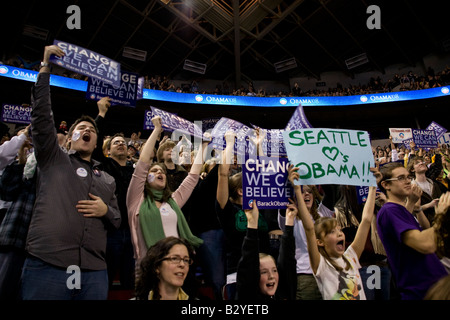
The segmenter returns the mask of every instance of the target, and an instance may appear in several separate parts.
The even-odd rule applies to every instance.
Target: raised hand
[[[286,218],[285,225],[291,226],[295,225],[294,224],[295,219],[298,214],[298,209],[296,203],[291,199],[289,199],[289,203],[290,202],[287,206],[286,213]]]
[[[162,132],[163,128],[162,130],[162,121],[160,116],[156,116],[151,119],[151,120],[155,128],[154,130],[158,131],[158,130]]]
[[[257,229],[258,227],[259,211],[256,204],[256,201],[253,200],[251,207],[253,208],[244,210],[245,213],[247,218],[247,227],[253,229]]]
[[[44,63],[48,63],[51,55],[55,55],[59,57],[63,57],[65,54],[65,52],[60,48],[56,45],[49,45],[51,46],[46,46],[44,50],[44,54],[43,61]]]
[[[444,214],[447,212],[450,205],[450,192],[445,192],[447,193],[442,194],[437,205],[435,209],[436,210],[436,214]]]
[[[104,97],[97,101],[98,111],[99,109],[99,115],[103,116],[104,118],[111,105],[111,99],[108,97]]]
[[[291,164],[290,163],[288,170],[288,179],[290,182],[293,188],[301,187],[299,186],[294,185],[294,181],[299,179],[300,176],[298,172],[299,167],[295,167]]]

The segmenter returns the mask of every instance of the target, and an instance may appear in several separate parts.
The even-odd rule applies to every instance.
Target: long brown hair
[[[338,226],[338,222],[335,218],[327,217],[321,217],[315,221],[314,227],[316,238],[321,240],[335,228]],[[323,246],[318,246],[319,252],[338,272],[343,270],[328,254]],[[352,267],[351,265],[344,255],[343,258],[346,263],[345,271]]]
[[[161,202],[167,202],[173,193],[169,186],[167,179],[167,174],[166,170],[164,165],[163,167],[160,163],[152,163],[149,168],[149,170],[155,166],[157,165],[161,167],[163,171],[166,175],[166,185],[164,189],[163,190],[163,196],[161,200]],[[151,201],[155,201],[149,184],[147,179],[145,183],[144,196],[148,196],[153,200]]]
[[[313,203],[311,207],[310,213],[314,221],[318,220],[320,217],[318,210],[319,205],[323,198],[318,189],[316,185],[306,185],[302,187],[308,187],[311,189],[311,193],[313,196]]]
[[[242,172],[239,172],[229,177],[229,195],[231,199],[235,202],[237,202],[239,199],[238,189],[242,189]]]

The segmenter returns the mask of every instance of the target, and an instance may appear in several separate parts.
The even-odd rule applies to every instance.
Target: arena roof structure
[[[449,22],[448,15],[450,5],[448,1],[409,1],[405,0],[385,1],[345,0],[150,0],[38,1],[24,0],[10,4],[4,15],[13,20],[8,26],[2,53],[3,59],[15,53],[26,59],[40,58],[43,46],[56,39],[76,44],[107,56],[121,63],[124,70],[146,75],[156,75],[167,76],[172,79],[186,79],[201,78],[234,81],[274,80],[305,76],[320,79],[322,72],[339,71],[351,77],[356,73],[374,70],[384,73],[386,67],[393,64],[404,64],[405,68],[416,65],[427,54],[444,54],[450,50]],[[69,29],[67,24],[73,13],[66,9],[72,4],[80,8],[80,29]],[[380,14],[376,17],[372,5],[378,6]],[[379,29],[369,29],[368,24],[378,25]]]

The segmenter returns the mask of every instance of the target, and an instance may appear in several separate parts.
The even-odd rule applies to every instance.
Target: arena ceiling
[[[384,73],[387,66],[397,64],[414,67],[427,54],[445,54],[450,50],[449,19],[450,6],[448,1],[414,1],[400,0],[382,1],[348,0],[162,0],[29,1],[14,1],[2,12],[8,23],[2,48],[2,59],[13,56],[19,56],[29,63],[41,58],[44,46],[56,39],[76,44],[107,56],[121,63],[122,69],[145,75],[156,75],[167,76],[172,79],[188,80],[203,78],[231,81],[276,80],[307,76],[319,80],[322,73],[329,71],[340,71],[351,77],[360,72],[374,70]],[[80,9],[81,29],[69,29],[66,23],[71,14],[66,12],[69,5],[77,5]],[[380,29],[368,29],[366,22],[373,14],[366,9],[374,4],[380,7]],[[206,65],[204,74],[185,69],[186,60]],[[368,59],[361,65],[350,69],[345,61],[360,55]],[[123,56],[125,48],[138,49],[144,56],[139,60]],[[232,14],[239,11],[239,15]]]

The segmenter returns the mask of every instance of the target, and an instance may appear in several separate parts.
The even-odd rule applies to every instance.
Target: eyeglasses
[[[182,258],[179,256],[171,256],[169,257],[163,258],[163,260],[167,260],[168,261],[172,264],[180,264],[181,260],[182,261],[187,265],[192,265],[193,261],[194,260],[188,257]]]
[[[405,182],[406,180],[411,181],[412,179],[411,177],[403,175],[400,176],[395,178],[392,178],[384,180],[385,181],[394,181]]]
[[[112,144],[116,146],[121,145],[126,145],[126,142],[124,141],[117,140],[112,143]]]

